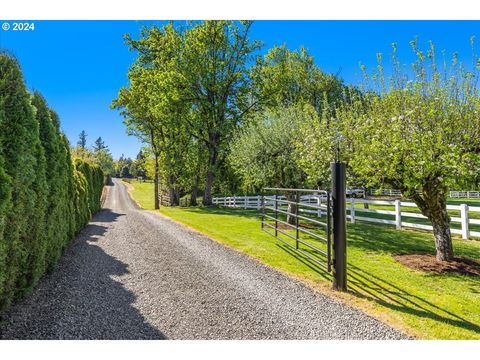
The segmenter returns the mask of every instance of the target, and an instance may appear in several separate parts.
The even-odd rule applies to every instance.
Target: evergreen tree
[[[7,245],[4,238],[4,233],[5,219],[6,215],[10,209],[11,191],[10,182],[10,178],[6,174],[4,168],[5,164],[3,159],[1,145],[0,147],[0,298],[1,300],[3,284],[5,280],[6,262]],[[2,118],[4,115],[0,108],[0,123],[2,122]]]
[[[26,264],[29,248],[38,246],[37,241],[32,235],[32,230],[36,233],[41,230],[36,227],[41,220],[43,208],[36,209],[36,205],[41,205],[36,192],[42,181],[37,176],[41,170],[41,161],[42,154],[38,146],[39,142],[39,132],[30,97],[26,89],[20,67],[17,60],[5,54],[0,54],[0,106],[2,115],[0,119],[0,145],[3,151],[6,174],[10,176],[12,189],[12,206],[7,215],[4,232],[7,254],[5,270],[5,279],[1,287],[0,300],[0,308],[10,303],[16,291],[16,286],[24,280],[27,274],[21,268]]]
[[[66,208],[65,204],[68,200],[66,196],[66,183],[65,179],[67,175],[65,167],[66,163],[62,153],[62,142],[57,124],[58,124],[58,116],[50,111],[44,98],[40,93],[35,92],[32,103],[37,108],[36,117],[39,123],[40,131],[40,140],[45,153],[46,163],[48,178],[47,196],[48,206],[46,210],[46,231],[47,245],[45,250],[46,254],[46,266],[51,267],[56,261],[60,255],[64,244],[68,235],[68,226],[65,214]]]
[[[103,150],[109,148],[105,144],[101,137],[99,137],[95,142],[93,148],[93,149],[95,152]]]
[[[87,139],[87,134],[84,129],[83,129],[79,135],[79,140],[77,142],[77,146],[82,149],[84,150],[86,149]]]

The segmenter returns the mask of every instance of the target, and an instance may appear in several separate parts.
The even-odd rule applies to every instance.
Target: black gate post
[[[345,203],[346,193],[346,167],[345,163],[337,162],[331,162],[332,178],[333,221],[333,288],[342,291],[347,291],[346,264],[346,207]]]

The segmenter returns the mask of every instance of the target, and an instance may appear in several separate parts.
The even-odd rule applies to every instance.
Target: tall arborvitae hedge
[[[13,57],[0,52],[0,311],[9,305],[12,301],[30,291],[44,273],[53,267],[74,235],[87,224],[93,214],[100,209],[100,199],[103,186],[103,174],[98,167],[79,159],[71,160],[69,143],[60,129],[60,124],[57,114],[50,109],[42,95],[36,91],[32,96],[26,89],[18,62]]]
[[[8,247],[4,238],[4,233],[5,221],[6,215],[9,210],[11,204],[10,199],[11,194],[10,179],[6,174],[4,167],[5,166],[2,153],[1,142],[0,145],[0,289],[3,288],[6,278],[6,261],[7,251]],[[0,107],[0,122],[1,124],[3,115]],[[1,289],[0,294],[2,293]]]

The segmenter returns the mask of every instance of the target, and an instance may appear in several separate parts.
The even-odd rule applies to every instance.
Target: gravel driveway
[[[345,305],[273,270],[242,254],[228,248],[156,214],[139,209],[130,198],[123,183],[115,181],[109,192],[103,209],[73,242],[54,271],[45,277],[29,297],[11,308],[4,316],[0,329],[0,338],[7,339],[334,339],[399,339],[407,337],[360,311]]]

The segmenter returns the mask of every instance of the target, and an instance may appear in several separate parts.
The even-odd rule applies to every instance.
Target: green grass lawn
[[[306,258],[291,250],[273,237],[261,231],[258,213],[253,210],[214,208],[169,208],[163,207],[160,213],[207,235],[215,240],[254,257],[263,263],[304,281],[346,301],[414,336],[427,339],[480,339],[480,277],[453,275],[438,275],[411,270],[395,261],[393,255],[407,253],[434,253],[434,243],[430,234],[411,230],[397,231],[393,227],[366,223],[348,224],[348,280],[349,292],[345,294],[331,291],[331,276]],[[153,184],[132,182],[131,192],[136,201],[145,209],[153,210]],[[457,256],[463,256],[480,260],[480,242],[454,239],[454,248]]]

